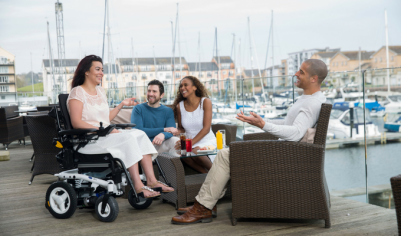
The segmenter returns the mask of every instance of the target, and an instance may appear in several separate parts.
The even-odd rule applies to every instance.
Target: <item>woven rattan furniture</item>
[[[392,190],[395,206],[396,214],[397,218],[398,230],[400,236],[401,234],[401,175],[399,175],[394,177],[393,177],[390,179]]]
[[[166,176],[167,180],[165,180],[160,176],[160,180],[165,182],[169,182],[175,190],[174,192],[162,195],[161,197],[164,202],[169,202],[174,203],[177,209],[179,208],[186,207],[187,203],[191,203],[195,201],[195,197],[198,193],[205,179],[207,174],[202,174],[192,169],[182,162],[180,157],[176,157],[166,153],[159,153],[158,160]],[[235,141],[237,127],[232,125],[218,124],[212,125],[212,130],[214,133],[222,129],[226,130],[226,144],[228,145],[230,142]],[[227,190],[225,196],[231,196],[230,184],[227,184]]]
[[[7,150],[10,143],[16,140],[20,140],[19,141],[23,140],[25,145],[24,131],[23,126],[23,118],[19,116],[14,111],[18,110],[18,106],[7,106],[9,107],[4,107],[0,108],[0,143],[3,143],[3,146],[5,146],[5,150]]]
[[[226,145],[229,145],[232,141],[236,141],[236,137],[237,127],[236,125],[220,124],[214,124],[213,123],[212,128],[213,133],[215,133],[219,130],[225,130],[226,132]]]
[[[330,218],[330,198],[324,172],[324,163],[326,136],[332,104],[322,104],[320,115],[318,119],[314,144],[296,142],[282,141],[266,133],[246,134],[243,142],[232,142],[230,146],[230,159],[232,194],[232,224],[236,226],[238,218],[273,218],[296,219],[324,219],[326,228],[331,227]]]
[[[57,137],[57,132],[55,123],[54,119],[45,114],[41,114],[39,115],[27,115],[26,118],[35,155],[33,171],[32,172],[32,176],[29,184],[31,184],[33,180],[34,176],[42,174],[55,174],[61,172],[60,166],[56,159],[56,154],[62,150],[57,148],[53,145],[53,138]]]
[[[193,203],[202,185],[205,180],[207,174],[196,174],[192,171],[185,171],[184,167],[179,157],[173,156],[167,153],[159,153],[158,160],[166,176],[167,180],[166,180],[159,176],[160,181],[169,182],[176,191],[169,193],[160,195],[163,202],[168,202],[173,203],[176,207],[176,209],[186,207],[188,203]],[[231,196],[230,185],[228,183],[227,190],[225,196]]]

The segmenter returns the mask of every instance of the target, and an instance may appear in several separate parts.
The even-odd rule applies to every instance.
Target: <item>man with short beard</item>
[[[164,86],[159,80],[153,80],[148,83],[147,99],[148,103],[143,103],[134,107],[131,117],[131,123],[136,124],[136,128],[144,131],[152,142],[159,153],[165,152],[169,152],[170,154],[178,156],[174,148],[175,144],[179,139],[178,137],[174,137],[173,135],[178,135],[179,131],[174,127],[176,127],[173,110],[170,108],[160,104],[160,102],[164,95]]]

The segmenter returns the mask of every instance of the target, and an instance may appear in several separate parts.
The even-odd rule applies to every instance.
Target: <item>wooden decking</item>
[[[232,226],[230,221],[231,205],[230,200],[222,200],[218,205],[218,217],[212,223],[183,226],[170,224],[171,218],[176,215],[174,206],[167,204],[163,204],[160,200],[156,201],[146,210],[136,210],[130,206],[126,199],[118,198],[120,214],[114,223],[102,223],[95,218],[94,210],[87,209],[83,210],[78,209],[70,219],[60,220],[53,217],[45,207],[45,194],[49,184],[55,181],[56,177],[49,175],[36,176],[31,186],[27,185],[31,176],[30,172],[31,164],[29,160],[33,152],[31,144],[25,147],[14,144],[10,145],[11,160],[0,162],[0,235],[134,235],[263,235],[375,235],[397,235],[397,227],[395,211],[376,206],[332,196],[331,219],[332,225],[331,229],[325,229],[323,220],[240,219],[237,226]]]

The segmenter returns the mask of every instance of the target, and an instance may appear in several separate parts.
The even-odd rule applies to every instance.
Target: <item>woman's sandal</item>
[[[160,193],[156,195],[152,196],[145,197],[144,192],[143,194],[143,190],[146,190],[150,192],[157,192],[147,186],[143,186],[140,190],[136,190],[138,196],[144,198],[152,198],[157,197],[161,195]]]
[[[170,186],[160,181],[158,181],[153,185],[151,186],[150,184],[149,187],[154,188],[157,184],[161,184],[167,187],[171,187]],[[162,193],[167,193],[175,191],[174,189],[170,191],[165,191],[161,190]],[[158,188],[162,188],[160,187],[155,187]]]

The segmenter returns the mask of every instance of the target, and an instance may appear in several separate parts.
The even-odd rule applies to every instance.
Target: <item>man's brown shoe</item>
[[[194,206],[192,204],[192,206],[184,208],[180,208],[177,210],[177,214],[180,215],[184,214],[186,212]],[[215,205],[212,210],[212,217],[215,218],[217,217],[217,205]]]
[[[182,215],[173,217],[171,223],[176,224],[183,224],[204,223],[208,223],[213,221],[212,216],[212,211],[200,204],[195,200],[195,202],[193,206],[186,212]]]

